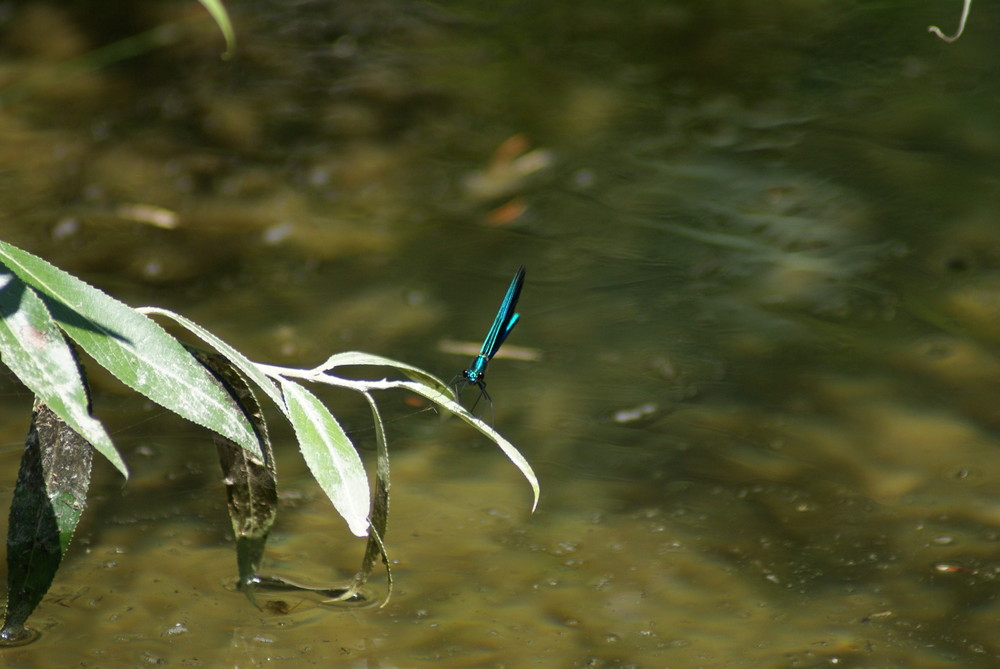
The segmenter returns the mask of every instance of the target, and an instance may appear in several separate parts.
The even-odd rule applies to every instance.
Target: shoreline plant
[[[256,396],[262,392],[290,423],[309,471],[354,535],[368,538],[362,564],[354,579],[345,586],[323,590],[332,600],[350,602],[365,599],[361,591],[380,556],[387,572],[388,588],[382,606],[391,594],[392,580],[384,545],[389,505],[389,462],[387,438],[374,392],[396,389],[412,392],[460,418],[494,442],[529,481],[536,508],[540,489],[532,467],[516,448],[489,425],[462,407],[444,381],[412,365],[364,352],[339,352],[310,370],[256,363],[203,327],[178,313],[156,307],[132,308],[38,257],[0,240],[0,359],[35,396],[31,422],[10,509],[7,549],[8,579],[7,607],[0,631],[0,646],[26,644],[38,636],[24,624],[50,587],[85,507],[90,478],[92,450],[98,450],[127,479],[129,469],[100,421],[92,414],[89,390],[78,349],[128,387],[165,408],[211,431],[219,456],[236,543],[239,586],[255,605],[254,586],[274,583],[274,577],[263,580],[258,572],[277,507],[277,479],[267,425]],[[323,384],[352,390],[363,396],[371,411],[376,443],[374,490],[370,490],[367,474],[355,447],[332,413],[303,383]],[[167,319],[199,338],[206,348],[196,348],[177,340],[151,318]],[[401,377],[358,380],[339,375],[340,370],[359,367],[388,369]]]

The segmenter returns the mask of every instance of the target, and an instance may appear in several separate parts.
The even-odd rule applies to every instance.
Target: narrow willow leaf
[[[28,633],[23,625],[49,588],[78,523],[84,508],[90,479],[92,446],[40,401],[36,402],[10,510],[7,545],[8,583],[8,601],[0,639],[15,642]]]
[[[141,313],[164,316],[173,320],[187,329],[229,360],[234,366],[248,378],[256,383],[284,414],[288,416],[288,411],[281,393],[275,384],[269,377],[262,373],[259,367],[236,349],[203,327],[183,316],[168,310],[156,307],[142,307],[135,309]]]
[[[941,39],[950,43],[955,41],[960,38],[964,31],[971,7],[971,0],[964,0],[963,7],[958,28],[955,34],[951,36],[946,36],[938,26],[929,26],[928,31],[934,34]]]
[[[343,592],[324,600],[324,603],[336,603],[341,604],[362,602],[367,600],[362,590],[374,564],[374,555],[380,555],[386,568],[388,583],[387,592],[378,608],[386,606],[391,596],[393,585],[393,578],[386,550],[380,535],[373,526],[370,526],[362,572],[357,573],[350,587],[346,588]]]
[[[223,59],[229,59],[232,55],[235,48],[235,34],[227,12],[221,0],[199,0],[211,15],[222,33],[226,43],[226,50],[223,54]]]
[[[266,424],[255,396],[246,380],[227,358],[218,354],[190,349],[196,358],[213,372],[238,404],[243,408],[255,429],[265,458],[263,464],[254,461],[246,451],[230,440],[216,434],[214,439],[218,452],[228,499],[228,509],[237,543],[237,558],[240,586],[255,604],[249,585],[256,581],[268,536],[277,512],[277,489],[273,455]]]
[[[393,586],[393,576],[384,544],[386,534],[389,505],[390,475],[390,466],[387,443],[384,427],[378,407],[370,393],[363,393],[371,408],[376,440],[376,465],[375,488],[372,498],[370,518],[371,525],[361,568],[355,580],[355,591],[365,584],[374,566],[376,557],[381,557],[386,570],[388,583],[387,592],[379,608],[384,607],[391,597]]]
[[[283,379],[281,383],[281,388],[288,406],[292,424],[305,460],[313,476],[356,536],[366,536],[368,527],[369,487],[362,463],[352,443],[337,421],[317,397],[300,385]]]
[[[435,389],[419,383],[399,382],[395,387],[405,388],[428,399],[467,422],[495,443],[521,472],[531,487],[533,494],[532,513],[537,507],[540,494],[540,489],[536,475],[528,462],[512,443],[507,440],[488,424],[467,411],[464,407],[449,396]]]
[[[101,423],[91,416],[81,368],[71,347],[36,293],[5,267],[0,264],[0,356],[7,367],[55,413],[113,463],[124,476],[128,476],[127,467]]]
[[[398,361],[380,356],[356,351],[351,351],[334,354],[313,371],[324,372],[343,366],[386,366],[395,368],[414,381],[423,383],[446,393],[450,392],[449,385],[437,377],[417,367]]]
[[[176,340],[150,319],[93,287],[37,257],[0,241],[0,260],[23,281],[37,291],[57,323],[79,346],[123,383],[173,412],[231,439],[257,457],[261,457],[256,437],[243,412],[204,368]]]

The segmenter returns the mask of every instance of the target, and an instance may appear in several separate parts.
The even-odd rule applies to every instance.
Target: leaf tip
[[[356,537],[367,537],[369,533],[370,524],[367,518],[352,521],[348,520],[349,529]]]

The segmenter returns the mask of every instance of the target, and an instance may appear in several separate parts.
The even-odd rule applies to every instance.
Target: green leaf
[[[336,509],[346,521],[352,533],[360,537],[366,536],[368,528],[369,487],[363,466],[355,448],[339,424],[318,398],[299,384],[282,379],[281,388],[288,406],[292,424],[305,460],[311,472]]]
[[[540,489],[536,475],[528,462],[512,443],[507,440],[488,424],[472,414],[450,396],[430,387],[414,382],[399,382],[395,387],[405,388],[428,399],[454,414],[471,425],[495,443],[521,472],[531,487],[533,494],[532,513],[537,507],[540,494]]]
[[[255,396],[243,375],[227,358],[220,354],[190,349],[197,359],[215,374],[222,384],[246,413],[257,433],[265,459],[264,463],[255,462],[246,451],[230,440],[220,435],[214,435],[227,494],[228,508],[236,541],[240,587],[253,604],[257,604],[250,586],[256,581],[268,536],[277,512],[277,486],[273,455],[266,424]]]
[[[89,399],[76,356],[38,295],[5,267],[0,266],[0,356],[9,369],[53,411],[64,421],[110,460],[127,479],[128,473],[126,466],[101,423],[91,416]]]
[[[316,368],[313,372],[326,372],[342,366],[387,366],[395,368],[414,381],[428,385],[441,391],[450,393],[450,386],[437,377],[417,367],[398,361],[380,356],[356,351],[350,351],[332,355],[323,364]]]
[[[387,604],[392,593],[393,585],[393,576],[383,541],[386,535],[389,506],[390,476],[390,466],[387,442],[382,419],[376,403],[370,393],[363,393],[371,409],[376,439],[376,465],[375,488],[372,498],[369,534],[360,570],[356,576],[353,591],[357,592],[366,582],[373,568],[376,557],[381,557],[387,576],[387,592],[380,605],[380,609]]]
[[[261,372],[259,367],[236,349],[203,327],[183,316],[168,310],[156,307],[140,307],[135,310],[144,314],[161,315],[170,318],[187,329],[201,339],[227,359],[241,372],[260,387],[283,413],[287,416],[288,412],[283,396],[273,381],[267,376]]]
[[[35,406],[11,506],[7,543],[8,583],[8,600],[0,640],[16,643],[31,634],[23,626],[49,588],[84,509],[90,479],[92,447],[86,440],[74,431],[43,403],[36,400]]]
[[[199,0],[211,15],[222,32],[226,42],[226,51],[222,54],[223,59],[229,59],[233,54],[235,47],[235,34],[227,12],[221,0]]]
[[[0,242],[0,260],[23,281],[37,291],[57,323],[79,346],[123,383],[173,412],[232,440],[257,457],[262,457],[254,431],[241,410],[219,384],[184,348],[181,344],[150,319],[84,282],[37,257],[4,242]]]

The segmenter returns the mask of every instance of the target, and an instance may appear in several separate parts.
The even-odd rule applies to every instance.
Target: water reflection
[[[109,469],[101,470],[74,549],[36,620],[43,642],[3,653],[9,666],[180,664],[199,666],[330,663],[340,666],[994,666],[997,565],[996,268],[993,171],[996,155],[995,86],[988,69],[989,6],[979,8],[961,41],[949,47],[925,35],[925,26],[944,19],[899,2],[813,8],[722,2],[499,6],[296,3],[236,10],[243,49],[234,64],[216,63],[217,38],[210,25],[161,50],[11,106],[3,122],[5,240],[22,244],[136,304],[154,302],[194,317],[262,361],[311,366],[335,350],[357,348],[409,360],[447,376],[468,361],[438,348],[441,340],[470,340],[515,266],[529,266],[516,342],[538,354],[491,365],[496,424],[536,465],[544,487],[540,511],[528,517],[529,493],[515,471],[457,421],[441,422],[387,395],[395,487],[388,542],[399,589],[386,609],[337,609],[305,596],[281,596],[260,612],[231,588],[236,570],[211,448],[197,431],[125,399],[97,373],[98,407],[119,435],[136,476],[124,491]],[[350,577],[361,554],[288,447],[277,443],[283,500],[266,567],[288,578],[326,584]],[[94,27],[74,14],[26,2],[7,18],[10,29],[42,24],[71,31],[62,56],[78,56],[126,25]],[[43,67],[52,56],[26,38],[2,57],[9,68]],[[198,8],[187,2],[127,10],[132,23],[169,21]],[[329,396],[365,449],[364,408]],[[172,213],[173,229],[135,219],[138,204]],[[17,443],[20,408],[5,404],[4,443]],[[17,452],[2,455],[12,473]]]

